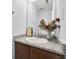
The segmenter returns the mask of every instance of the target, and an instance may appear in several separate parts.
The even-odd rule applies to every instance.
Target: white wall
[[[60,19],[60,27],[61,25],[60,31],[58,28],[56,31],[57,36],[58,36],[60,41],[65,44],[66,44],[66,0],[54,0],[56,4],[56,8],[55,11],[56,9],[55,14],[56,12],[55,17],[59,17]]]
[[[12,15],[12,21],[13,25],[12,23],[13,31],[13,36],[24,34],[26,29],[26,24],[27,18],[26,20],[27,12],[27,0],[12,0],[12,10],[13,8],[15,13]]]
[[[35,5],[31,2],[29,0],[28,9],[28,27],[33,27],[33,33],[38,33],[38,27],[39,23],[38,25],[39,19],[39,12]]]
[[[43,17],[46,21],[47,22],[48,22],[52,20],[52,10],[41,10],[40,13],[40,21]]]
[[[63,15],[63,17],[62,17],[60,25],[61,25],[60,36],[60,41],[65,44],[66,44],[66,0],[60,0],[61,2],[60,1],[61,7],[61,15]]]

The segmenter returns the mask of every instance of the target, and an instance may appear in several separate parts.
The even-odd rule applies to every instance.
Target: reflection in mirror
[[[28,27],[32,27],[33,29],[33,34],[36,33],[34,34],[39,34],[48,35],[48,33],[44,27],[45,30],[43,30],[39,27],[41,19],[42,20],[46,21],[45,22],[46,25],[47,23],[47,25],[52,22],[53,19],[54,21],[54,12],[55,8],[54,7],[56,6],[52,6],[55,4],[53,4],[53,0],[28,0]],[[54,29],[50,28],[53,29],[49,31],[53,31],[55,29],[53,28]],[[46,27],[46,26],[45,25],[45,27]]]

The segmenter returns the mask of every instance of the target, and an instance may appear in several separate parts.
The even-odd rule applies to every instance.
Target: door
[[[29,59],[30,52],[29,51],[30,47],[26,45],[19,43],[15,43],[15,59]]]
[[[37,48],[33,48],[33,47],[30,49],[31,57],[30,59],[64,59],[63,56],[56,54],[45,51]]]

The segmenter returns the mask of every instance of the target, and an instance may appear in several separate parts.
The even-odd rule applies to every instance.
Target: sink
[[[34,37],[28,37],[27,36],[26,41],[34,43],[47,43],[48,41],[48,40],[44,38]]]

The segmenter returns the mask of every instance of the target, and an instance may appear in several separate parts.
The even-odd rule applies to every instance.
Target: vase
[[[48,34],[47,38],[50,42],[52,40],[52,36],[51,33],[53,32],[49,31],[48,30]]]

